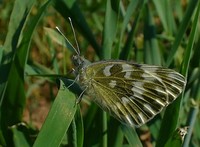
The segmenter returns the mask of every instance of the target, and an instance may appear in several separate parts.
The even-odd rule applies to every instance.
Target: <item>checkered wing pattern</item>
[[[78,73],[80,86],[85,90],[88,95],[92,97],[95,102],[104,110],[108,112],[117,119],[123,123],[129,126],[136,126],[138,127],[149,121],[165,107],[175,100],[182,91],[185,85],[185,79],[182,75],[177,72],[173,70],[157,66],[134,64],[129,62],[123,61],[100,61],[87,65],[81,66]]]

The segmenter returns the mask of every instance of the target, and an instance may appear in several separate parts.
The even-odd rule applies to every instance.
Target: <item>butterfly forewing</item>
[[[83,68],[80,68],[79,75],[79,82],[82,88],[86,89],[86,93],[93,98],[94,101],[104,110],[108,112],[123,123],[130,126],[139,126],[145,123],[154,117],[158,113],[166,106],[179,96],[182,91],[185,85],[185,78],[180,74],[172,70],[156,66],[143,65],[135,64],[129,62],[123,61],[101,61],[99,62],[93,63],[87,66],[83,65],[82,64]]]

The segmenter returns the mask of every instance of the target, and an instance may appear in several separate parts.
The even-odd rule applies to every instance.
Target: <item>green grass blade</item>
[[[28,28],[22,39],[15,56],[14,61],[14,62],[11,67],[10,72],[8,79],[7,89],[6,90],[5,97],[7,97],[5,101],[4,100],[3,112],[8,112],[12,110],[15,107],[15,111],[13,111],[7,115],[5,119],[9,122],[6,122],[10,125],[15,123],[21,120],[23,108],[23,106],[25,103],[24,84],[24,80],[23,82],[24,76],[24,71],[27,58],[29,51],[29,47],[31,39],[32,34],[37,24],[47,5],[45,5],[38,14],[32,22],[30,26]],[[18,103],[13,103],[16,101]],[[18,87],[17,89],[14,87]],[[15,106],[13,105],[16,105],[16,108]],[[12,122],[10,121],[11,119],[12,121]],[[16,109],[18,108],[19,110]]]
[[[4,47],[0,45],[0,64],[2,61],[3,53]]]
[[[120,126],[120,122],[114,118],[112,117],[110,117],[110,119],[108,127],[108,138],[109,136],[108,146],[116,147],[120,147],[123,146],[124,137],[124,133],[123,133],[121,128]]]
[[[73,119],[77,108],[75,102],[76,102],[76,98],[74,94],[67,89],[63,82],[64,81],[60,81],[60,86],[58,94],[52,106],[46,119],[34,144],[35,147],[44,146],[53,147],[57,147],[60,145],[63,138]]]
[[[183,141],[184,138],[187,133],[187,129],[189,128],[185,127],[183,128],[179,128],[175,130],[169,138],[167,142],[164,146],[165,147],[182,147]]]
[[[150,12],[147,4],[146,7],[145,19],[144,36],[144,62],[149,64],[160,65],[161,65],[161,56],[156,37],[156,33],[155,26],[153,22],[153,15],[152,17],[151,10]]]
[[[8,27],[8,32],[6,36],[6,39],[4,45],[5,49],[4,51],[4,57],[3,62],[8,62],[12,60],[12,56],[9,55],[9,54],[13,53],[13,56],[16,50],[20,35],[21,35],[22,31],[23,28],[27,17],[35,0],[25,1],[16,0],[14,4],[14,7],[11,16],[10,21]],[[9,56],[5,56],[6,55],[8,55]],[[8,58],[9,57],[11,58]]]
[[[4,47],[1,48],[3,49],[1,52],[1,63],[0,72],[1,78],[2,78],[0,82],[1,86],[0,85],[1,89],[0,97],[1,101],[0,106],[2,105],[3,97],[4,94],[6,89],[6,85],[7,81],[11,66],[11,63],[16,53],[17,46],[20,36],[28,14],[34,1],[24,2],[18,0],[16,1],[15,1],[13,10],[11,16],[10,21],[8,27],[8,32],[6,36],[6,41],[5,39]]]
[[[1,80],[1,99],[0,106],[1,110],[0,111],[1,129],[3,129],[4,136],[7,141],[8,144],[12,144],[11,136],[8,136],[8,129],[7,131],[8,126],[12,125],[22,120],[22,115],[25,103],[24,81],[23,80],[25,64],[27,56],[26,52],[27,48],[25,48],[25,51],[21,49],[19,44],[23,42],[19,39],[23,39],[25,38],[21,38],[22,33],[23,28],[26,23],[27,17],[29,13],[34,2],[33,0],[32,1],[28,1],[24,2],[20,1],[15,1],[14,7],[12,12],[11,17],[9,24],[9,30],[7,34],[6,39],[4,46],[4,55],[2,59],[2,63],[0,71],[1,72],[0,74],[5,78]]]
[[[67,135],[68,142],[68,146],[78,147],[82,147],[83,146],[84,132],[82,117],[81,116],[80,107],[77,107],[77,112],[76,110],[75,118],[72,122],[68,130]]]
[[[118,0],[109,0],[106,2],[105,19],[103,33],[102,49],[101,52],[100,58],[103,59],[110,59],[111,57],[112,48],[114,40],[116,36],[117,29],[118,23],[120,1]],[[107,123],[107,113],[103,111],[102,114],[102,132],[106,132],[108,128]],[[108,144],[107,133],[104,133],[102,140],[102,145],[103,147],[107,147]]]
[[[142,147],[143,146],[137,134],[137,133],[134,128],[130,128],[126,126],[122,126],[122,130],[127,139],[130,146],[135,147]]]
[[[14,146],[17,147],[30,147],[30,146],[26,138],[26,137],[23,132],[19,131],[17,128],[17,126],[13,126],[9,129],[11,129],[13,133]]]
[[[170,6],[172,6],[174,2],[170,1],[159,1],[153,0],[153,2],[156,8],[157,12],[157,14],[158,14],[163,26],[166,33],[170,35],[172,35],[176,30],[175,22],[173,14],[173,7]],[[179,0],[176,1],[180,2]]]
[[[101,59],[110,59],[111,57],[112,46],[115,38],[116,36],[117,29],[118,23],[119,11],[119,7],[120,1],[118,0],[116,1],[112,0],[108,0],[106,4],[106,10],[104,26],[103,35],[102,48],[101,55]]]
[[[173,60],[175,54],[181,41],[188,26],[188,24],[189,24],[193,14],[194,14],[195,7],[197,6],[198,0],[191,0],[193,1],[189,1],[189,4],[184,16],[179,28],[174,42],[171,50],[168,56],[167,63],[166,61],[166,65],[168,68]]]
[[[84,123],[85,133],[88,138],[90,137],[89,132],[91,128],[91,127],[93,124],[94,118],[95,120],[95,115],[97,114],[97,110],[102,110],[98,108],[99,107],[95,105],[97,104],[92,103],[88,111],[88,113],[85,118],[84,121]]]
[[[77,142],[76,140],[77,144],[77,147],[82,147],[83,146],[84,138],[84,133],[83,120],[81,114],[80,108],[79,106],[75,116],[76,127],[77,133]]]
[[[183,147],[187,147],[189,146],[193,133],[194,128],[195,130],[195,123],[198,118],[199,109],[197,104],[196,104],[190,109],[189,116],[187,121],[187,125],[189,126],[187,135],[186,136],[183,143]]]
[[[128,35],[128,37],[126,41],[125,45],[122,50],[120,54],[120,57],[119,58],[123,60],[126,60],[127,59],[129,54],[130,54],[130,51],[132,48],[134,37],[137,27],[137,23],[139,23],[139,19],[141,14],[141,10],[143,10],[143,7],[146,1],[144,0],[143,0],[139,2],[138,7],[135,11],[135,19],[133,23],[130,31]]]
[[[199,20],[200,12],[200,3],[199,1],[198,6],[196,12],[196,14],[194,18],[193,27],[192,25],[191,37],[189,39],[188,45],[186,49],[186,54],[185,59],[183,63],[183,67],[182,70],[183,74],[187,76],[188,74],[189,65],[192,54],[193,45],[195,41],[195,37],[197,36],[199,37],[198,33],[197,35],[198,29]],[[182,146],[186,147],[189,146],[189,143],[191,139],[193,128],[194,130],[194,125],[197,118],[197,115],[199,111],[198,106],[197,104],[193,104],[195,105],[190,109],[189,116],[187,122],[187,124],[189,127],[188,135],[186,135],[186,140],[185,138],[184,145]],[[194,83],[192,88],[194,92],[192,94],[194,98],[195,99],[193,100],[198,102],[200,94],[199,89],[200,91],[199,85],[200,87],[200,78],[197,79],[194,81],[198,81],[197,82],[197,85],[196,82]],[[197,61],[199,61],[199,58],[196,56],[195,56]],[[199,50],[197,46],[196,46],[195,50]],[[197,51],[193,51],[197,53],[199,52]],[[198,74],[198,78],[199,76],[200,77],[200,74]],[[198,63],[199,65],[200,68],[200,63]],[[192,48],[189,48],[190,47]]]
[[[100,47],[97,42],[91,30],[86,21],[84,16],[77,3],[75,0],[66,1],[58,0],[54,0],[54,5],[53,5],[56,10],[68,21],[68,17],[71,17],[73,23],[80,31],[85,38],[86,39],[88,40],[93,47],[99,57],[100,55]]]
[[[198,6],[196,10],[196,12],[193,23],[192,28],[190,35],[188,44],[186,49],[185,54],[183,61],[182,68],[182,74],[187,77],[187,76],[189,65],[191,58],[193,46],[196,38],[194,37],[198,37],[196,36],[200,34],[197,34],[198,30],[199,21],[200,9],[200,3],[198,0],[197,6]]]
[[[118,55],[120,50],[121,52],[121,48],[123,44],[123,42],[122,41],[125,34],[126,29],[127,30],[130,31],[130,25],[129,23],[131,22],[129,22],[132,16],[136,10],[137,6],[139,2],[138,0],[134,1],[131,1],[128,6],[126,11],[123,13],[125,13],[123,17],[124,17],[123,20],[122,26],[120,30],[121,30],[120,33],[119,43],[117,45],[119,46],[117,47],[118,49],[118,51],[117,53]],[[122,6],[120,7],[125,7],[121,4],[123,3],[119,4]],[[118,58],[123,59],[124,58],[120,57]],[[126,51],[122,51],[122,53],[124,52]],[[124,9],[120,8],[122,9],[121,11]],[[116,56],[118,57],[119,55]]]
[[[176,129],[178,122],[180,107],[181,102],[182,98],[180,96],[175,102],[168,107],[167,108],[165,112],[165,114],[162,122],[159,136],[157,144],[158,147],[165,143],[168,139],[170,134]],[[189,37],[189,41],[186,49],[182,67],[182,74],[186,76],[187,77],[188,68],[191,58],[192,51],[194,42],[195,42],[196,32],[198,24],[199,15],[200,11],[200,7],[199,5],[197,11],[196,9],[196,14],[194,19],[191,32]],[[183,94],[182,95],[183,97]],[[167,126],[169,127],[166,127]]]

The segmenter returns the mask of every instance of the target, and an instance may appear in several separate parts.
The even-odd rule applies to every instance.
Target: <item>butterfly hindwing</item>
[[[81,86],[87,88],[86,93],[93,98],[94,101],[103,109],[108,112],[123,123],[132,126],[139,126],[145,123],[154,117],[158,113],[166,106],[170,103],[181,93],[183,88],[185,84],[185,80],[183,76],[173,70],[164,68],[157,66],[144,65],[134,64],[129,62],[121,61],[102,61],[93,63],[81,69],[79,73],[79,82]]]

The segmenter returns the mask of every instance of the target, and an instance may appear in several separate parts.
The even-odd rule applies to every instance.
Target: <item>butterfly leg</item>
[[[84,94],[88,87],[88,85],[81,93],[77,99],[76,100],[76,104],[79,104],[81,102],[83,94]]]

